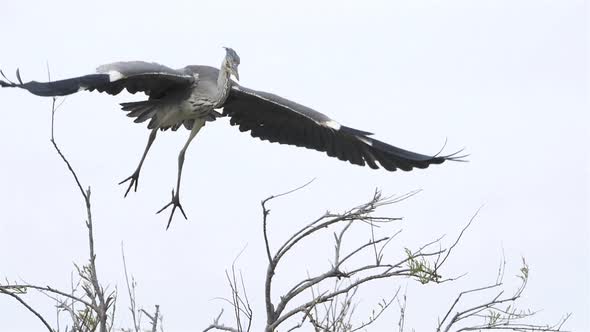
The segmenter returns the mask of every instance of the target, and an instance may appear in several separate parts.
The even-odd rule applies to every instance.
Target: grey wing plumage
[[[425,168],[432,164],[440,164],[447,160],[453,160],[462,157],[448,156],[428,156],[401,149],[370,137],[371,133],[340,125],[325,115],[310,108],[269,93],[248,89],[235,84],[224,106],[224,114],[230,117],[230,124],[239,126],[239,131],[250,131],[251,136],[272,142],[299,146],[324,152],[329,156],[361,166],[367,165],[374,169],[379,168],[377,162],[388,171],[394,171],[398,168],[407,171],[416,168]]]
[[[194,82],[194,76],[181,70],[175,70],[159,64],[139,61],[120,62],[104,65],[97,68],[97,73],[88,75],[50,82],[42,82],[32,81],[25,83],[21,81],[18,73],[19,83],[0,81],[0,87],[17,87],[25,89],[36,95],[43,96],[63,96],[85,90],[104,92],[115,95],[126,89],[131,93],[144,92],[152,98],[160,98],[169,90],[174,88],[188,86]]]

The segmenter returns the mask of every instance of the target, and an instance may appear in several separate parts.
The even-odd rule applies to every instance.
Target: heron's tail
[[[148,101],[133,102],[121,103],[122,109],[123,110],[128,112],[127,116],[137,118],[133,121],[136,123],[142,123],[148,119],[152,119],[156,116],[158,109],[159,103],[154,100],[146,100]]]

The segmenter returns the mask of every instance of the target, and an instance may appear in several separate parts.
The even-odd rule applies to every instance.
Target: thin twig
[[[5,290],[23,288],[28,288],[37,290],[43,292],[48,292],[63,296],[69,298],[74,301],[79,302],[93,309],[94,310],[98,310],[93,304],[80,298],[70,294],[61,291],[48,286],[40,286],[25,284],[15,284],[11,285],[0,285],[0,290],[4,289]]]
[[[0,293],[2,293],[14,298],[15,299],[38,318],[50,332],[54,332],[54,331],[47,321],[38,312],[25,302],[22,298],[17,295],[13,293],[0,288]]]
[[[136,313],[135,289],[135,282],[132,276],[132,282],[130,285],[128,274],[125,254],[124,251],[124,246],[121,242],[121,252],[123,263],[124,272],[128,294],[130,301],[130,306],[129,310],[131,311],[134,329],[137,332],[139,332],[139,327],[137,322]]]
[[[111,298],[105,300],[104,291],[98,281],[96,265],[96,255],[94,251],[94,245],[93,230],[91,206],[90,195],[91,197],[91,191],[90,187],[85,191],[76,173],[68,160],[57,145],[54,134],[55,114],[56,110],[55,105],[56,99],[55,96],[52,100],[51,138],[51,142],[57,152],[68,168],[74,179],[80,192],[84,199],[86,208],[87,216],[86,224],[88,231],[88,240],[90,259],[89,258],[90,282],[98,299],[98,304],[94,305],[99,321],[99,332],[107,332],[107,320],[108,316],[107,312]]]

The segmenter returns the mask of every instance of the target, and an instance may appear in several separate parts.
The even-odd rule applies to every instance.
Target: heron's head
[[[240,63],[240,58],[238,55],[232,48],[224,47],[226,51],[226,55],[225,57],[224,64],[229,73],[235,76],[238,81],[239,79],[238,67]]]

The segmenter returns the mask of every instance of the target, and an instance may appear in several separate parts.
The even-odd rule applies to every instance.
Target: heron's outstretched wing
[[[104,65],[97,68],[97,73],[88,75],[50,82],[42,82],[32,81],[23,83],[17,70],[17,75],[19,83],[0,81],[0,87],[17,87],[25,89],[36,95],[43,96],[63,96],[86,90],[91,91],[95,90],[113,95],[120,93],[123,89],[127,89],[131,94],[141,91],[153,98],[159,98],[169,90],[178,87],[188,86],[194,82],[194,76],[180,70],[175,70],[159,64],[138,61],[120,62]]]
[[[344,126],[331,119],[325,115],[307,107],[269,93],[248,89],[235,83],[225,104],[223,113],[231,117],[230,124],[239,126],[240,131],[250,131],[251,136],[272,142],[294,145],[325,152],[330,156],[361,166],[367,165],[374,169],[379,168],[376,162],[389,171],[394,171],[398,169],[408,171],[414,168],[425,168],[432,164],[438,164],[461,157],[449,156],[428,156],[401,149],[370,137],[371,133]]]

